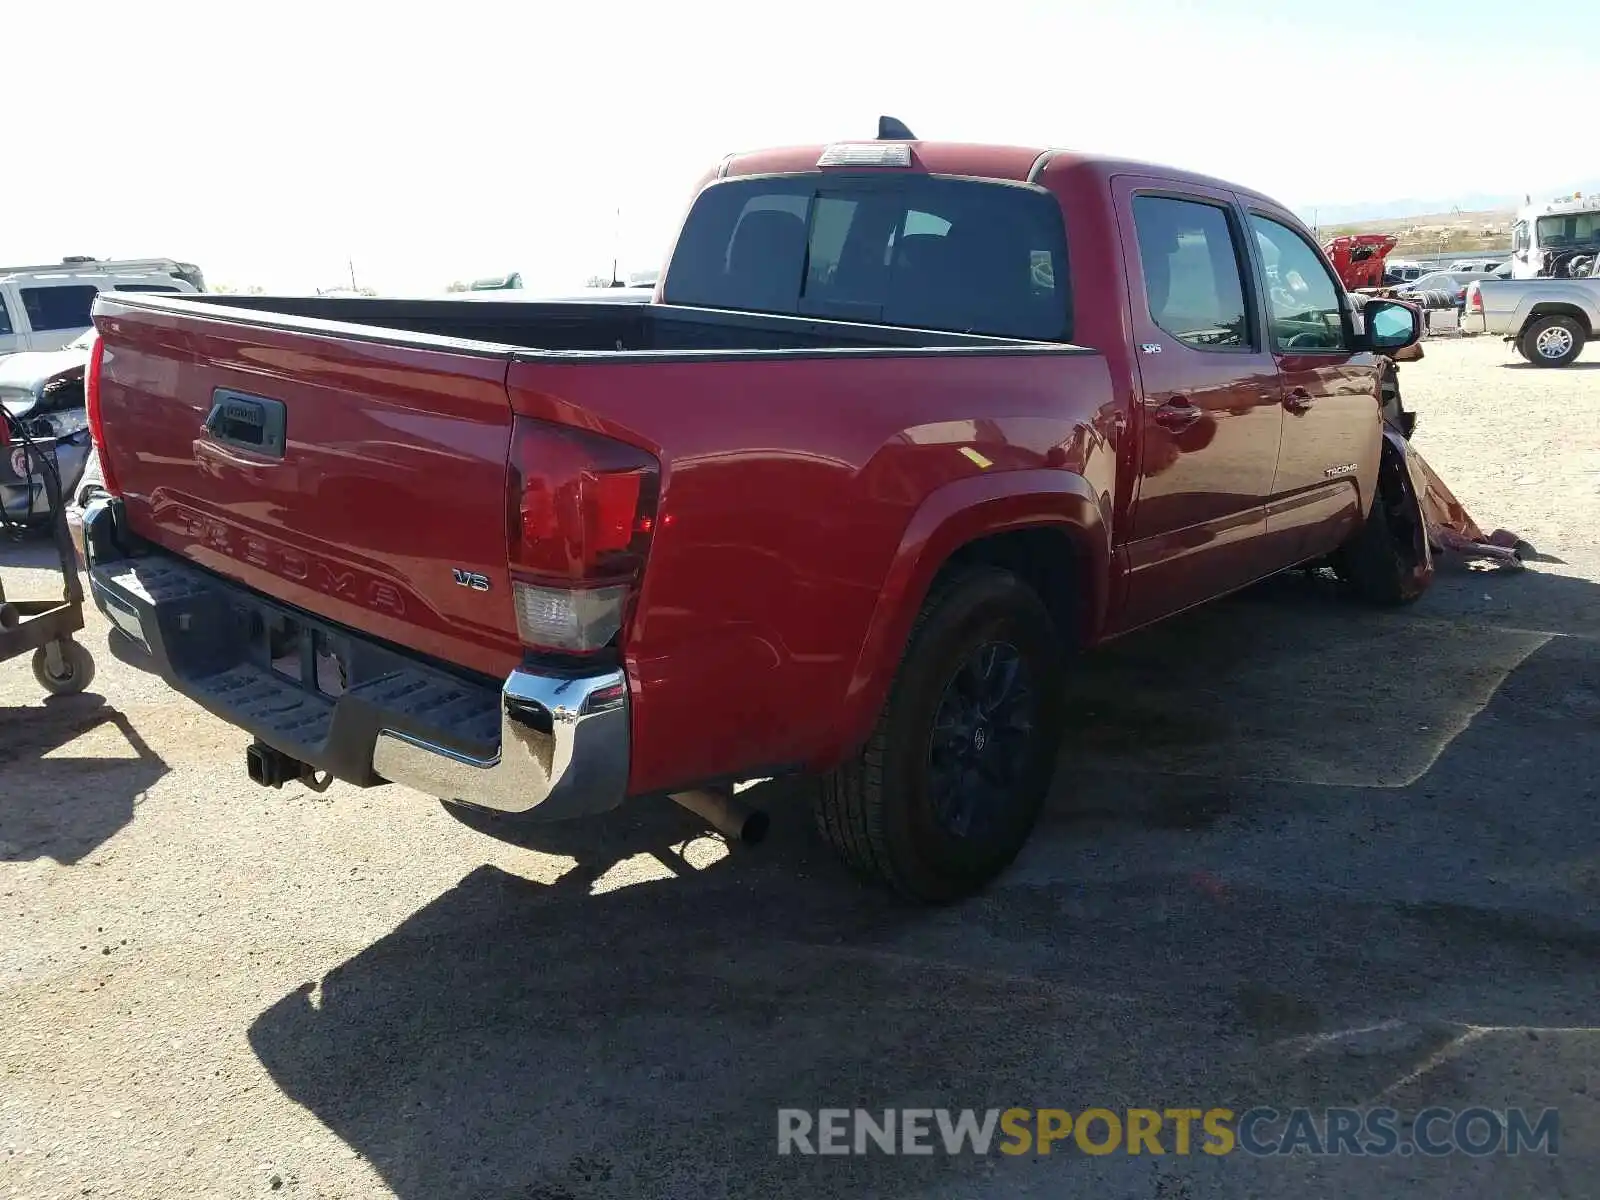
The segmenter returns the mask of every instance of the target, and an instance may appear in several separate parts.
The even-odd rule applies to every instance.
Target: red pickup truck
[[[1264,195],[1195,174],[1067,152],[887,139],[730,155],[700,185],[651,304],[102,295],[87,390],[108,493],[84,518],[91,586],[123,653],[253,736],[247,766],[260,783],[401,783],[459,804],[559,819],[600,812],[634,798],[798,771],[816,774],[818,827],[854,867],[924,901],[969,893],[1009,863],[1032,826],[1053,773],[1067,654],[1300,564],[1330,561],[1359,596],[1395,604],[1420,595],[1433,569],[1401,436],[1385,430],[1378,392],[1387,356],[1420,336],[1414,308],[1348,296],[1301,222]]]

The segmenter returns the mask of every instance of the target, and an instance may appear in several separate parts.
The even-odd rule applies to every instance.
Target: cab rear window
[[[729,180],[708,186],[692,207],[668,268],[663,295],[672,304],[830,318],[1036,340],[1070,340],[1071,330],[1066,241],[1059,207],[1048,193],[1022,185],[925,176],[868,177],[814,174]]]

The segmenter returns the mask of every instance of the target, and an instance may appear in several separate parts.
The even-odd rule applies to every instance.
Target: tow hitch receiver
[[[325,773],[319,776],[311,766],[261,742],[256,742],[247,748],[246,755],[247,773],[252,781],[264,787],[281,788],[285,783],[300,781],[314,791],[323,792],[331,785],[331,778]]]

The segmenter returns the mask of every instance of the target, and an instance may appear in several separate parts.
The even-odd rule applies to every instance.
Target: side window
[[[14,332],[9,311],[4,296],[0,294],[0,336],[10,335]]]
[[[1530,244],[1528,223],[1520,221],[1514,224],[1512,232],[1513,236],[1513,251],[1524,251],[1528,249]]]
[[[98,289],[91,285],[48,287],[24,287],[19,290],[31,329],[36,332],[81,328],[91,325],[90,311]]]
[[[1133,213],[1151,318],[1161,329],[1188,345],[1201,349],[1242,348],[1253,344],[1237,243],[1227,209],[1210,203],[1153,196],[1135,196]]]
[[[1281,350],[1308,351],[1348,349],[1342,302],[1338,285],[1316,252],[1298,233],[1279,222],[1254,214],[1250,219],[1258,244],[1266,280],[1269,319],[1274,346]]]

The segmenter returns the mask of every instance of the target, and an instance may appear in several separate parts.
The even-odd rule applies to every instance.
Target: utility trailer
[[[17,450],[31,457],[43,478],[51,515],[50,528],[62,575],[62,595],[58,598],[34,599],[8,599],[3,575],[0,571],[0,662],[32,651],[32,667],[39,684],[52,695],[76,694],[86,689],[95,675],[93,655],[72,636],[84,628],[83,609],[84,595],[79,577],[76,551],[70,535],[59,473],[47,452],[30,439],[20,425],[7,414],[0,424],[0,451],[10,454]]]

